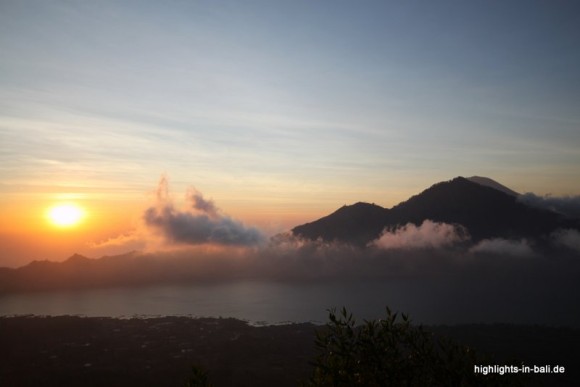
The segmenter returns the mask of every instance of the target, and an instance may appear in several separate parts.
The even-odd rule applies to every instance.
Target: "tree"
[[[189,387],[213,387],[209,382],[208,375],[206,371],[201,367],[196,365],[192,365],[191,372],[186,386]]]
[[[480,386],[514,386],[521,385],[521,378],[516,375],[480,374],[474,372],[474,366],[492,364],[489,359],[477,354],[469,347],[456,344],[448,340],[436,338],[421,327],[414,327],[406,314],[399,316],[387,307],[386,318],[378,321],[365,321],[361,326],[357,326],[353,315],[343,308],[338,315],[334,309],[329,311],[329,321],[323,329],[318,331],[315,344],[319,352],[313,363],[314,367],[313,374],[305,386]]]

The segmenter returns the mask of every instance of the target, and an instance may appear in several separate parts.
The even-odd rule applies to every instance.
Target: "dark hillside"
[[[474,183],[462,177],[458,177],[450,181],[436,184],[428,189],[391,209],[389,213],[389,227],[410,223],[420,224],[426,219],[444,223],[459,224],[467,228],[474,241],[489,238],[517,239],[522,238],[536,239],[548,234],[562,226],[563,217],[553,212],[527,206],[518,201],[516,197],[493,188]]]
[[[194,319],[183,317],[164,317],[144,319],[83,318],[74,316],[44,317],[22,316],[18,317],[0,317],[0,382],[1,386],[22,387],[43,386],[50,387],[83,386],[87,387],[114,386],[133,387],[186,386],[192,364],[196,364],[208,371],[210,382],[215,386],[297,386],[311,375],[312,368],[309,363],[315,355],[315,329],[321,328],[310,324],[294,324],[278,326],[253,327],[242,321],[233,319]],[[428,331],[454,339],[494,358],[494,364],[511,364],[512,359],[520,359],[526,365],[559,365],[567,368],[564,375],[530,375],[528,386],[578,386],[579,379],[577,366],[580,359],[580,334],[576,329],[509,325],[462,325],[426,327]]]
[[[460,225],[466,228],[474,243],[486,238],[523,239],[541,241],[547,238],[549,234],[560,228],[569,228],[580,229],[580,221],[549,210],[530,206],[518,200],[516,196],[499,189],[473,182],[460,176],[450,181],[438,183],[388,210],[374,204],[360,203],[343,207],[331,214],[318,220],[294,228],[292,232],[296,235],[313,240],[320,238],[326,241],[336,240],[363,246],[378,238],[384,229],[394,229],[409,223],[419,225],[426,220]]]
[[[293,234],[305,237],[314,240],[320,238],[325,241],[334,241],[332,240],[346,241],[358,245],[365,245],[370,241],[379,237],[385,225],[387,217],[387,210],[377,205],[360,202],[349,206],[344,206],[333,213],[316,221],[299,226],[292,229]]]

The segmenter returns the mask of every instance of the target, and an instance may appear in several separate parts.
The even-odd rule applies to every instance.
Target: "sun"
[[[76,204],[61,204],[53,206],[49,209],[47,214],[48,218],[53,225],[60,227],[66,228],[75,226],[80,223],[85,214],[84,210]]]

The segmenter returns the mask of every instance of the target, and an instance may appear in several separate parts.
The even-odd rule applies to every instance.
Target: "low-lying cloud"
[[[519,240],[510,240],[499,238],[492,239],[486,239],[481,241],[470,249],[470,252],[475,253],[484,253],[504,256],[521,257],[529,257],[534,256],[534,251],[525,239]]]
[[[157,204],[145,210],[143,217],[146,226],[158,232],[169,243],[190,245],[211,244],[230,246],[254,246],[262,243],[265,239],[264,235],[256,228],[246,226],[241,222],[222,213],[211,200],[206,200],[200,192],[193,188],[188,192],[187,201],[190,207],[183,210],[176,209],[169,196],[167,179],[162,177],[157,192]]]
[[[194,236],[190,235],[174,240],[160,249],[135,254],[134,265],[127,266],[127,276],[138,282],[156,281],[175,282],[217,281],[233,279],[261,279],[281,281],[310,281],[331,280],[439,278],[489,278],[495,280],[497,274],[512,275],[516,278],[538,278],[550,273],[554,275],[580,273],[579,250],[563,249],[558,252],[534,250],[533,246],[525,240],[513,240],[497,239],[484,240],[470,247],[464,236],[454,226],[429,222],[425,225],[400,228],[398,235],[410,234],[385,248],[377,245],[359,247],[343,243],[307,240],[290,234],[280,234],[257,245],[229,242],[218,244],[207,233]],[[192,215],[177,214],[161,215],[163,219],[180,225],[180,230],[189,230]],[[579,233],[566,230],[559,234],[560,241],[570,246],[579,241]],[[412,247],[407,238],[418,233],[428,234],[432,239],[421,239],[423,248]],[[182,218],[186,219],[187,227],[179,223]],[[398,233],[394,231],[389,238]],[[522,265],[522,257],[526,263]]]
[[[580,196],[553,196],[549,195],[543,196],[539,196],[532,193],[526,193],[519,196],[518,200],[525,204],[538,208],[546,209],[571,217],[580,218]]]
[[[576,230],[570,229],[562,229],[558,230],[552,234],[552,238],[554,242],[557,246],[562,246],[577,252],[580,252],[580,232]]]
[[[463,227],[455,225],[443,223],[437,223],[430,220],[425,220],[420,226],[410,223],[393,231],[385,230],[379,238],[371,244],[384,250],[385,249],[438,249],[451,246],[468,239],[468,234]]]

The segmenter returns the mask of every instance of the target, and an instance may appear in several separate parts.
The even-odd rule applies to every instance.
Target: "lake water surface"
[[[580,325],[573,299],[561,299],[557,303],[540,292],[533,294],[520,294],[516,291],[510,294],[494,293],[477,286],[464,287],[450,286],[444,281],[417,281],[412,280],[290,283],[284,282],[252,281],[245,280],[221,283],[127,288],[115,288],[4,295],[0,297],[0,315],[75,315],[120,317],[174,315],[186,315],[198,317],[232,317],[249,321],[255,324],[276,324],[288,322],[307,322],[324,323],[327,319],[327,308],[346,306],[359,320],[384,317],[385,306],[410,314],[413,321],[426,324],[485,323],[503,322],[510,323],[534,323],[556,325]],[[531,298],[533,303],[525,301]]]

